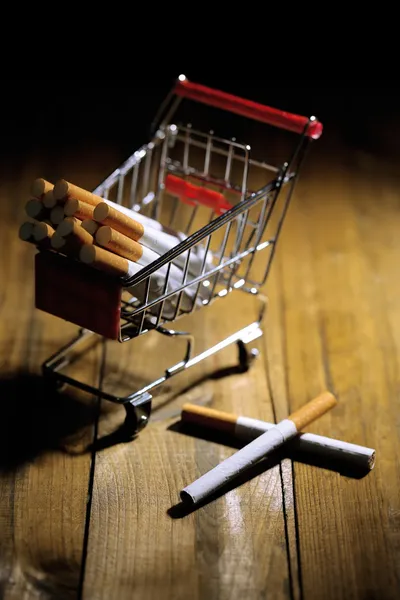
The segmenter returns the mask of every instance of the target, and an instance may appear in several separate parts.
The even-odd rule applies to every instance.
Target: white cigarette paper
[[[164,291],[165,283],[166,267],[163,268],[151,275],[148,301],[156,300]],[[184,310],[191,310],[197,287],[197,285],[192,288],[188,287],[183,290],[180,307]],[[171,319],[174,314],[178,299],[179,294],[177,293],[165,301],[163,308],[163,316]],[[137,286],[127,287],[124,289],[142,302],[145,298],[146,280]],[[171,293],[178,289],[182,284],[182,274],[181,272],[178,281],[171,273],[169,278],[166,293]],[[201,306],[204,299],[209,297],[210,289],[203,287],[201,283],[198,296],[196,300],[196,305]],[[136,275],[143,268],[137,263],[129,261],[129,272]],[[155,305],[154,310],[157,315],[159,310],[159,305]]]
[[[175,234],[167,233],[159,223],[137,212],[106,199],[103,202],[143,225],[144,231],[143,235],[137,241],[145,248],[159,256],[165,254],[180,243],[184,238],[183,234]],[[195,248],[191,250],[188,268],[188,272],[195,276],[200,275],[204,257],[204,250],[199,243]],[[188,254],[188,250],[175,258],[173,262],[180,268],[184,269]],[[102,221],[103,212],[101,204],[96,207],[94,214],[94,220]],[[212,255],[209,251],[205,263],[205,270],[212,265]]]
[[[165,270],[161,269],[150,276],[149,294],[147,300],[151,301],[157,298],[164,292],[166,267]],[[162,315],[166,318],[172,318],[175,312],[179,294],[174,294],[164,302]],[[123,289],[141,302],[144,302],[146,290],[146,281],[134,286],[127,286]],[[192,308],[197,285],[193,289],[187,288],[183,291],[181,301],[181,309],[188,310]],[[89,265],[93,262],[95,254],[95,248],[92,246],[84,245],[80,251],[79,257],[82,262]],[[128,278],[138,274],[143,268],[140,264],[124,258],[127,269],[125,277]],[[201,306],[204,299],[210,295],[210,289],[202,286],[196,299],[196,306]],[[177,282],[170,273],[168,289],[167,287],[166,293],[170,293],[179,288],[181,279]],[[153,314],[158,315],[159,305],[154,305]]]
[[[356,469],[365,470],[373,470],[375,463],[375,449],[332,438],[309,433],[301,433],[288,444],[292,454],[298,452],[303,452],[316,457],[340,462]],[[274,424],[254,418],[222,412],[208,407],[189,404],[184,404],[182,411],[182,421],[191,423],[217,430],[226,432],[243,441],[251,441],[275,426]]]
[[[374,466],[376,453],[375,449],[359,445],[336,439],[309,433],[303,433],[295,438],[290,444],[290,448],[297,451],[304,452],[323,458],[345,461],[357,468],[372,470]],[[268,423],[261,420],[240,416],[236,423],[235,432],[238,438],[245,440],[250,440],[254,439],[266,431],[275,426],[272,423]]]
[[[292,438],[297,434],[297,430],[294,424],[289,420],[283,420],[272,428],[268,430],[248,444],[243,448],[215,467],[210,471],[182,490],[180,495],[182,500],[190,500],[195,503],[202,501],[228,483],[243,472],[279,447],[286,441]]]
[[[327,392],[322,394],[285,419],[256,438],[248,444],[195,481],[180,492],[180,496],[183,501],[200,502],[216,492],[235,478],[293,438],[308,424],[332,408],[336,403],[335,397]]]

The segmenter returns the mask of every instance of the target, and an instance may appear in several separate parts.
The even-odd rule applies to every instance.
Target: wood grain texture
[[[248,599],[398,599],[400,595],[400,423],[399,419],[400,323],[398,266],[400,254],[399,179],[395,170],[377,158],[322,139],[311,153],[291,204],[266,289],[269,299],[264,335],[256,344],[262,353],[249,372],[216,379],[209,374],[236,363],[236,349],[232,347],[162,385],[155,396],[152,421],[136,440],[105,447],[97,451],[89,535],[83,586],[83,600],[139,598]],[[30,180],[47,171],[37,164],[1,185],[0,256],[4,284],[0,289],[2,429],[8,432],[8,442],[3,445],[0,480],[0,598],[8,600],[39,598],[78,598],[91,458],[84,449],[93,432],[95,401],[78,395],[62,396],[57,406],[48,399],[34,403],[31,379],[6,380],[6,374],[21,370],[36,374],[42,360],[75,333],[75,327],[33,310],[32,248],[16,239]],[[188,515],[172,509],[179,501],[179,490],[234,451],[226,440],[190,435],[175,427],[181,406],[187,401],[207,402],[215,408],[273,421],[284,417],[327,388],[336,394],[340,404],[308,430],[377,448],[376,466],[368,476],[358,479],[329,468],[286,459]],[[104,388],[126,394],[163,373],[164,369],[182,358],[184,346],[153,333],[123,345],[107,343]],[[198,352],[251,321],[257,315],[256,301],[237,292],[198,315],[180,320],[179,327],[195,332]],[[65,167],[71,179],[89,187],[103,178],[116,163],[110,156],[102,167],[77,157]],[[98,435],[103,439],[125,417],[122,409],[103,402]],[[81,366],[87,380],[98,383],[101,358],[99,348]],[[22,406],[27,417],[19,420]]]
[[[201,474],[232,453],[232,449],[219,443],[191,437],[170,429],[177,419],[172,417],[152,422],[134,443],[98,452],[84,593],[84,598],[109,598],[114,593],[117,598],[185,598],[241,598],[245,594],[261,595],[272,587],[277,598],[288,598],[290,588],[286,554],[281,484],[279,466],[271,468],[240,488],[233,490],[197,512],[181,518],[173,518],[170,509],[179,503],[179,490]],[[158,404],[168,405],[178,413],[189,393],[196,394],[200,402],[211,392],[213,405],[220,409],[241,412],[252,411],[266,419],[274,419],[262,360],[247,375],[239,374],[213,381],[202,381],[205,375],[219,368],[235,364],[235,349],[230,349],[178,377],[161,390],[161,397],[155,399],[154,416],[157,420]],[[142,338],[139,354],[135,340],[121,349],[117,344],[108,348],[106,381],[132,378],[135,373],[151,378],[151,363],[148,359],[157,347],[167,366],[181,358],[173,342]],[[229,298],[225,303],[215,304],[205,316],[185,318],[182,329],[193,328],[201,352],[204,345],[219,341],[230,330],[222,316],[231,303]],[[243,297],[241,305],[244,309],[235,326],[256,316],[252,303]],[[192,385],[192,392],[180,393]]]
[[[96,413],[93,399],[88,396],[48,390],[39,376],[41,363],[59,347],[74,335],[77,328],[34,309],[34,276],[33,267],[34,247],[18,240],[19,223],[24,219],[23,206],[29,194],[29,185],[41,168],[30,168],[14,180],[10,179],[1,191],[2,223],[0,242],[0,268],[5,284],[1,291],[0,316],[1,353],[0,358],[0,391],[2,403],[1,433],[0,496],[0,597],[5,600],[41,598],[73,599],[77,597],[81,569],[87,493],[91,454],[81,454],[80,447],[85,439],[88,444],[93,436],[93,425]],[[73,375],[85,377],[89,383],[98,382],[100,358],[99,349],[89,354],[85,374],[76,367]]]
[[[399,547],[398,524],[399,494],[398,393],[398,337],[396,333],[400,315],[393,301],[399,290],[397,268],[400,248],[394,232],[399,225],[397,189],[398,181],[390,176],[390,167],[361,154],[353,157],[355,164],[350,165],[344,158],[328,170],[312,170],[313,184],[298,189],[298,202],[293,204],[280,254],[281,290],[284,307],[284,323],[288,390],[292,409],[297,407],[322,386],[327,386],[338,395],[339,406],[312,427],[312,431],[375,447],[378,452],[375,470],[360,480],[303,465],[295,464],[295,483],[302,589],[304,598],[397,598],[400,590]]]

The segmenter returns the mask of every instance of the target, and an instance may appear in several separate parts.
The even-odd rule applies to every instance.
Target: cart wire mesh
[[[267,279],[276,244],[308,140],[304,131],[289,160],[279,167],[250,158],[250,146],[215,136],[213,132],[203,133],[188,126],[178,126],[172,123],[160,127],[152,140],[137,151],[94,190],[94,193],[149,217],[162,224],[164,230],[178,236],[181,242],[125,282],[121,310],[121,341],[126,341],[202,308],[236,290],[256,295]],[[195,190],[212,190],[218,192],[225,200],[223,207],[206,205],[194,195],[193,199],[177,195],[171,183],[178,178],[182,182],[186,182]],[[260,189],[248,189],[249,174],[253,180],[262,182]]]

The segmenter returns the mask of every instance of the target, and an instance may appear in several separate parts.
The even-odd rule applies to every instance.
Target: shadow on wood
[[[0,426],[0,469],[4,471],[11,470],[24,463],[31,461],[41,453],[51,450],[66,450],[64,445],[70,436],[95,422],[97,412],[96,403],[92,402],[88,403],[81,402],[72,395],[64,391],[57,391],[51,383],[43,377],[25,372],[17,372],[1,376],[0,382],[1,413]]]

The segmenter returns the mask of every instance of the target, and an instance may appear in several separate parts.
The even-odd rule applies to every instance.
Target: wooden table
[[[155,399],[153,420],[135,441],[112,445],[94,453],[83,450],[94,434],[98,400],[74,393],[51,397],[38,377],[41,362],[74,334],[77,328],[34,309],[33,247],[18,240],[17,233],[32,178],[59,173],[53,162],[39,159],[4,179],[0,191],[0,251],[2,282],[0,293],[1,443],[0,526],[0,597],[5,600],[42,598],[211,600],[258,599],[351,600],[400,598],[400,277],[400,184],[397,172],[383,159],[322,138],[309,156],[289,210],[266,290],[270,301],[263,336],[258,342],[260,356],[249,372],[216,379],[208,377],[214,370],[235,364],[236,355],[234,346],[163,386]],[[376,448],[376,467],[366,476],[358,479],[325,468],[286,459],[190,515],[170,511],[179,501],[178,490],[234,451],[225,444],[179,433],[174,426],[184,401],[208,402],[213,407],[271,421],[280,419],[325,389],[333,390],[341,404],[311,427],[311,431]],[[136,340],[125,345],[110,343],[94,348],[82,372],[90,382],[101,385],[117,380],[126,391],[158,374],[179,355],[170,342],[150,333],[139,351]],[[257,313],[255,301],[237,292],[191,321],[200,349],[222,338]],[[115,166],[114,156],[97,157],[81,152],[64,158],[69,179],[91,188]],[[102,403],[98,435],[104,436],[124,414]]]

